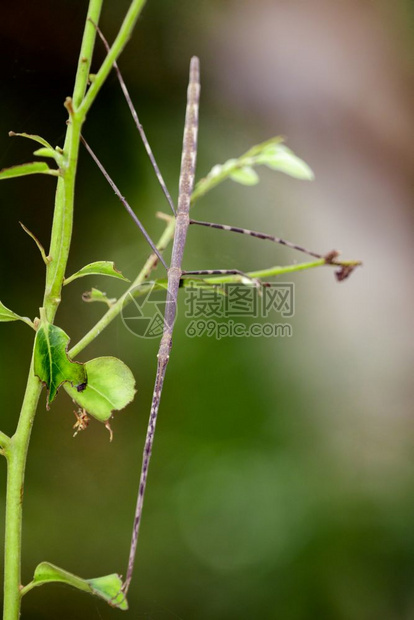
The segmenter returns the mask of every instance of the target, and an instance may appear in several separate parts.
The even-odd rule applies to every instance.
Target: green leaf
[[[64,284],[65,285],[69,283],[78,278],[83,277],[89,275],[103,275],[108,276],[115,277],[127,282],[131,281],[124,277],[122,273],[116,269],[113,262],[109,261],[97,261],[87,265],[77,272],[71,276],[65,279]]]
[[[22,317],[21,317],[9,309],[0,302],[0,322],[4,322],[22,320]]]
[[[122,581],[118,573],[109,575],[93,579],[88,579],[87,581],[91,588],[94,594],[106,600],[109,605],[113,607],[116,607],[122,610],[128,610],[128,604],[125,595],[122,591]]]
[[[51,158],[55,159],[56,157],[56,152],[52,149],[44,147],[42,147],[33,152],[35,156]]]
[[[244,185],[256,185],[259,181],[259,177],[252,167],[248,166],[244,166],[235,170],[230,174],[230,178],[234,181]]]
[[[51,262],[51,258],[47,256],[46,255],[45,251],[42,245],[35,235],[21,222],[19,222],[19,223],[24,231],[29,235],[36,244],[41,254],[43,260],[46,265],[47,265]]]
[[[68,335],[60,328],[48,323],[42,323],[39,328],[36,335],[34,355],[34,372],[46,386],[48,390],[47,408],[54,399],[58,390],[63,383],[69,382],[74,386],[74,390],[80,392],[85,389],[87,382],[87,374],[84,365],[73,361],[67,356],[67,350],[70,339]]]
[[[0,302],[0,322],[6,322],[15,321],[19,320],[27,324],[31,327],[34,328],[33,322],[27,317],[23,317],[15,313],[9,309]]]
[[[48,149],[53,150],[53,148],[45,139],[40,136],[33,134],[22,133],[18,133],[11,131],[10,130],[8,136],[13,137],[23,137],[34,141],[40,143],[40,144]]]
[[[310,167],[301,159],[294,154],[289,148],[284,145],[280,144],[266,149],[257,157],[256,162],[259,164],[263,164],[274,170],[282,172],[296,178],[304,180],[314,180],[314,174]]]
[[[88,303],[95,302],[101,302],[106,303],[110,307],[118,300],[115,298],[108,298],[107,294],[95,288],[92,288],[91,291],[86,291],[88,292],[83,293],[82,298],[83,301]]]
[[[84,391],[79,392],[69,384],[65,384],[64,388],[72,399],[92,416],[102,422],[109,420],[112,415],[113,411],[122,409],[133,400],[135,393],[135,380],[131,371],[122,361],[114,357],[109,356],[96,358],[85,363],[88,380],[87,386]]]
[[[63,161],[63,157],[60,153],[53,149],[43,147],[39,149],[38,149],[32,153],[36,156],[41,157],[51,158],[55,160],[59,167],[62,165]]]
[[[67,571],[47,562],[42,562],[36,567],[32,583],[37,586],[52,582],[62,582],[84,591],[89,592],[90,588],[87,581]]]
[[[24,133],[16,133],[10,130],[9,135],[11,137],[23,137],[34,141],[41,144],[43,148],[37,149],[34,153],[34,155],[39,156],[53,158],[57,163],[60,166],[62,162],[62,154],[52,147],[46,140],[41,137],[37,135]]]
[[[47,174],[49,175],[58,176],[58,171],[50,168],[46,162],[33,162],[29,163],[18,165],[0,170],[0,180],[8,178],[12,178],[30,175],[33,174]]]
[[[283,138],[279,136],[254,146],[238,158],[229,159],[223,164],[214,166],[208,174],[197,183],[191,197],[192,204],[222,182],[229,178],[235,181],[249,185],[256,184],[259,180],[252,167],[259,165],[266,165],[271,168],[300,179],[312,180],[314,176],[312,171],[306,163],[295,155],[292,151],[282,144]]]
[[[49,583],[57,582],[66,584],[85,592],[95,595],[105,600],[110,606],[118,608],[122,610],[128,610],[128,604],[125,596],[122,590],[122,581],[119,575],[114,574],[92,579],[84,579],[77,576],[48,562],[43,562],[36,566],[33,581],[21,591],[23,595],[34,587],[40,586]]]
[[[269,139],[252,147],[243,157],[248,156],[252,157],[256,157],[268,149],[274,148],[276,146],[284,142],[284,138],[281,136],[277,136]]]

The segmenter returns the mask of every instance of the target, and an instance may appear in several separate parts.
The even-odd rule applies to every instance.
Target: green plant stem
[[[306,270],[323,266],[332,266],[336,267],[345,266],[357,266],[362,263],[359,261],[342,261],[327,263],[325,259],[318,259],[318,260],[290,265],[284,266],[276,266],[262,270],[247,272],[246,276],[253,279],[262,279],[300,271]],[[235,275],[221,276],[202,278],[202,281],[211,284],[216,284],[240,282],[246,278],[242,275],[236,273]]]
[[[4,610],[3,620],[18,620],[20,614],[22,502],[26,461],[31,431],[42,386],[39,380],[34,374],[32,359],[24,398],[16,432],[11,439],[6,452],[8,467],[6,506],[5,537]],[[81,118],[74,118],[73,114],[67,130],[64,149],[65,157],[57,187],[51,239],[50,256],[54,259],[47,265],[44,307],[49,320],[53,320],[60,301],[60,294],[68,257],[72,229],[75,176],[80,139]],[[84,32],[74,90],[74,97],[78,97],[85,92],[96,32],[91,22],[87,20]],[[90,0],[88,12],[88,16],[98,21],[103,0]]]
[[[148,277],[151,272],[156,266],[158,259],[155,254],[151,254],[144,266],[136,278],[121,297],[115,302],[95,325],[77,344],[68,351],[69,356],[73,358],[77,355],[101,333],[109,324],[113,320],[118,316],[125,304],[132,290],[143,283]],[[174,234],[175,226],[175,218],[170,220],[156,245],[157,249],[161,252],[163,252],[172,239]]]
[[[98,91],[110,70],[113,61],[118,57],[129,38],[138,15],[144,3],[143,0],[133,2],[116,40],[117,46],[112,50],[111,59],[101,68],[99,81],[92,92],[88,92],[87,103],[81,110],[78,109],[85,95],[97,30],[94,25],[98,23],[103,0],[90,0],[87,20],[85,26],[72,99],[67,100],[66,105],[69,112],[69,121],[64,145],[62,162],[56,191],[55,206],[49,254],[52,260],[47,266],[45,291],[43,305],[48,321],[53,322],[60,300],[72,234],[75,181],[82,125]],[[24,398],[16,432],[9,441],[4,434],[0,434],[0,443],[8,463],[7,493],[6,498],[4,606],[3,620],[18,620],[20,615],[21,591],[21,551],[22,505],[25,469],[30,436],[42,385],[34,373],[32,359]]]
[[[112,47],[96,76],[93,83],[85,95],[96,36],[95,24],[98,24],[103,0],[90,0],[80,54],[72,99],[66,101],[66,106],[69,112],[69,123],[63,150],[64,157],[56,193],[55,207],[49,255],[53,260],[47,265],[46,287],[43,305],[46,309],[48,320],[53,321],[61,299],[61,292],[69,253],[72,231],[75,181],[80,141],[81,129],[90,108],[113,65],[123,50],[131,35],[132,31],[146,0],[137,0],[133,1]]]
[[[21,541],[22,519],[22,507],[25,467],[32,426],[42,386],[33,371],[33,359],[30,366],[29,375],[18,424],[15,434],[9,441],[9,445],[6,451],[7,465],[8,463],[6,506],[5,531],[4,596],[4,611],[3,620],[18,620],[20,615],[21,588]]]
[[[93,82],[79,108],[79,112],[85,116],[88,111],[116,61],[127,43],[130,37],[136,22],[141,12],[146,0],[134,0],[131,5],[123,22],[118,34],[98,72],[94,77]],[[97,21],[92,18],[93,23],[97,25]]]
[[[80,53],[72,100],[67,105],[70,117],[63,149],[63,162],[61,168],[61,175],[58,181],[49,255],[53,260],[47,265],[45,295],[43,304],[49,321],[53,321],[61,299],[61,292],[69,253],[72,231],[75,182],[79,148],[81,127],[85,119],[85,114],[79,114],[76,110],[76,102],[80,102],[86,91],[87,83],[96,36],[96,29],[92,22],[98,23],[103,0],[90,0]]]

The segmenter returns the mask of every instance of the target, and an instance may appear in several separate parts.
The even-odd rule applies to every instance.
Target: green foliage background
[[[361,258],[366,265],[347,282],[337,286],[329,270],[295,275],[296,305],[292,339],[188,339],[183,333],[188,322],[181,306],[160,413],[135,575],[129,597],[131,618],[235,619],[254,618],[361,620],[414,618],[413,578],[414,558],[412,444],[412,346],[410,342],[412,238],[410,129],[405,129],[412,91],[412,20],[410,3],[371,3],[348,2],[335,11],[322,1],[291,2],[285,38],[279,39],[278,21],[287,18],[285,3],[258,1],[253,11],[247,2],[149,0],[120,66],[173,197],[177,189],[189,58],[200,55],[202,78],[198,179],[219,163],[278,133],[288,136],[288,144],[316,170],[315,184],[301,183],[268,171],[259,187],[245,188],[228,183],[197,204],[197,218],[265,230],[323,251],[339,246],[349,258]],[[113,422],[115,440],[109,445],[107,431],[96,423],[74,439],[72,404],[62,390],[48,413],[44,395],[33,432],[25,487],[23,579],[27,584],[37,563],[45,559],[85,577],[125,571],[143,443],[154,378],[157,343],[132,337],[119,319],[80,358],[84,360],[104,354],[122,358],[132,369],[139,387],[134,403]],[[54,145],[62,143],[66,113],[62,103],[72,88],[87,1],[16,1],[2,7],[1,36],[0,168],[30,159],[33,145],[7,136],[9,130],[41,134]],[[19,314],[35,317],[42,299],[44,267],[34,243],[20,230],[19,219],[48,246],[55,181],[41,177],[13,180],[1,185],[0,300]],[[153,213],[167,209],[113,76],[97,99],[84,130],[87,138],[155,238],[163,228]],[[79,168],[73,247],[68,274],[95,260],[113,260],[127,277],[133,278],[149,253],[147,247],[85,152]],[[297,259],[293,252],[251,239],[225,237],[225,233],[191,229],[184,267],[253,269]],[[26,325],[9,323],[0,326],[1,430],[14,432],[26,379],[33,337]],[[31,592],[23,602],[23,619],[111,618],[120,613],[76,591],[53,585]],[[299,80],[306,56],[345,19],[359,27],[361,67],[373,55],[369,88],[363,90],[364,72],[350,61],[343,79],[356,101],[347,98],[324,73],[340,71],[340,57],[352,58],[353,38],[345,26],[328,65]],[[114,297],[125,289],[122,282],[90,278],[69,285],[56,320],[75,343],[100,315],[102,307],[81,302],[81,293],[95,285]],[[101,26],[111,40],[129,3],[107,3]],[[269,42],[279,45],[263,64],[248,65],[270,32]],[[280,93],[273,101],[268,79],[280,80]],[[315,18],[304,26],[302,13],[311,7]],[[2,463],[0,491],[4,493],[6,463]],[[283,72],[277,63],[289,57]]]

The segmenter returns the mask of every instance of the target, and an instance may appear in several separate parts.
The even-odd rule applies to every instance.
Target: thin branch
[[[22,598],[30,591],[38,585],[33,579],[31,582],[30,582],[25,586],[20,589],[20,597]]]
[[[61,175],[58,180],[49,253],[49,255],[53,260],[47,264],[45,293],[42,306],[47,308],[48,320],[52,323],[61,299],[61,290],[69,254],[71,240],[73,221],[74,189],[78,157],[80,130],[86,115],[74,115],[73,110],[74,102],[80,101],[85,92],[89,70],[91,63],[96,35],[96,31],[93,27],[88,18],[98,22],[102,6],[102,0],[90,0],[83,36],[72,98],[67,99],[66,104],[70,118],[67,128],[63,150],[64,158],[61,167]]]
[[[123,50],[132,34],[133,29],[145,3],[145,0],[133,0],[116,38],[106,58],[102,64],[91,85],[77,111],[82,115],[86,115],[112,68],[114,63]],[[92,25],[99,22],[91,15],[90,24],[96,34],[96,30]]]
[[[95,46],[96,33],[91,25],[94,23],[98,23],[101,13],[103,0],[99,0],[96,2],[90,2],[88,13],[84,28],[84,32],[78,60],[77,70],[72,98],[75,109],[81,103],[86,91],[92,60],[93,51]]]

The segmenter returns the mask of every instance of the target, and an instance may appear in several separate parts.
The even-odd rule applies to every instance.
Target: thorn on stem
[[[68,111],[70,116],[73,116],[74,114],[73,104],[72,99],[71,97],[68,97],[65,99],[64,106]]]

